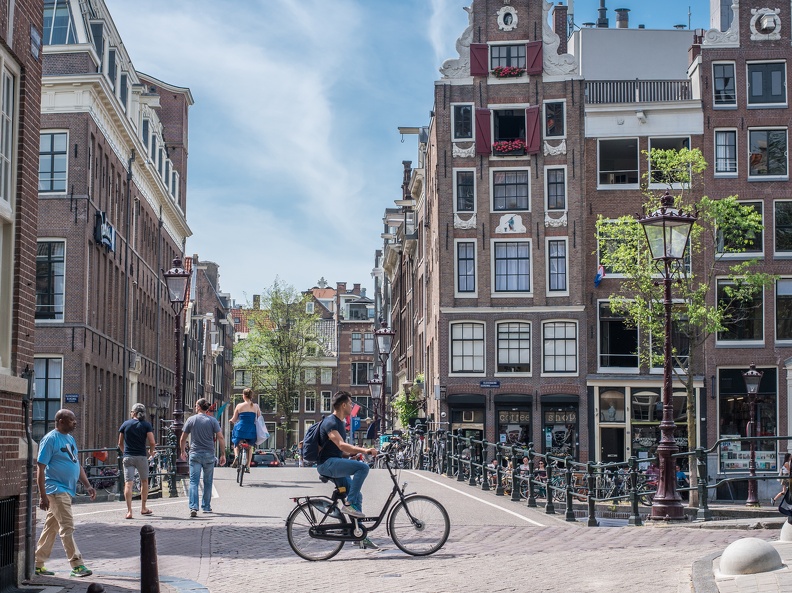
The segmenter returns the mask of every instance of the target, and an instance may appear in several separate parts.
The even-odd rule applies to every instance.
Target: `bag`
[[[256,444],[257,446],[269,439],[270,435],[266,427],[263,416],[259,415],[257,418],[255,423],[256,425],[256,433],[257,431]]]
[[[307,430],[303,439],[301,454],[302,460],[313,464],[318,461],[319,455],[322,448],[320,441],[320,428],[324,420],[324,416],[321,421],[313,424]]]
[[[792,489],[787,489],[778,507],[778,511],[783,515],[788,517],[792,517]]]
[[[782,483],[782,484],[786,482],[789,477],[789,470],[786,464],[785,464],[780,467],[778,482]]]

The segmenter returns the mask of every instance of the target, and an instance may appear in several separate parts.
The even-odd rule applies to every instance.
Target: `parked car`
[[[251,467],[280,467],[283,465],[276,455],[274,453],[264,452],[255,452],[251,460]]]

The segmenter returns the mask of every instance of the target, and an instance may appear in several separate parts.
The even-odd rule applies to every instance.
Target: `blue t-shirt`
[[[322,463],[326,460],[333,457],[342,458],[343,454],[339,448],[330,439],[328,435],[334,430],[338,431],[341,437],[342,441],[346,441],[346,431],[344,421],[340,420],[335,414],[331,414],[323,420],[319,432],[319,443],[322,448],[319,454],[318,460],[318,464]]]
[[[124,433],[124,456],[147,456],[147,433],[153,433],[153,427],[149,422],[139,420],[135,418],[124,422],[119,429],[119,433]]]
[[[45,493],[49,495],[64,492],[73,497],[76,497],[76,484],[80,474],[80,467],[76,442],[72,435],[62,433],[57,430],[52,430],[43,437],[39,444],[37,462],[45,465]]]

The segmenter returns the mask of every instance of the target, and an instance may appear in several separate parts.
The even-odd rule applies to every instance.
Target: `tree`
[[[672,326],[673,356],[675,377],[686,389],[686,413],[689,451],[697,447],[694,378],[706,339],[716,333],[737,331],[748,322],[756,306],[753,298],[774,282],[775,277],[755,270],[755,259],[731,259],[727,255],[746,252],[763,230],[761,216],[752,206],[740,204],[735,196],[718,199],[694,195],[695,188],[702,187],[701,176],[707,165],[699,149],[655,150],[643,153],[649,157],[651,172],[644,175],[642,191],[646,199],[644,206],[646,213],[658,210],[661,198],[649,188],[649,182],[664,184],[675,199],[675,208],[697,214],[698,220],[691,231],[686,260],[674,265]],[[609,298],[611,310],[623,315],[628,326],[640,329],[637,355],[644,366],[662,366],[664,330],[663,292],[656,287],[662,271],[662,262],[652,261],[643,228],[634,216],[623,216],[615,220],[607,220],[600,216],[597,222],[600,262],[608,272],[624,275]],[[695,464],[691,464],[691,484],[696,476]],[[697,503],[696,496],[690,496],[691,507]]]
[[[235,367],[250,372],[250,386],[264,405],[274,407],[281,416],[285,417],[285,426],[290,428],[295,407],[293,401],[304,390],[303,372],[307,358],[316,355],[318,348],[322,347],[317,331],[318,315],[306,313],[306,305],[312,298],[310,293],[300,293],[291,286],[283,284],[277,279],[262,297],[261,309],[248,309],[249,332],[247,338],[237,344],[234,351]],[[290,445],[289,428],[286,432],[286,446]]]

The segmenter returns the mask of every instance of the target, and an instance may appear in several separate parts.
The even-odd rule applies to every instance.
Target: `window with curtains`
[[[494,276],[495,292],[531,292],[531,244],[527,241],[511,241],[509,242],[495,242],[493,250],[494,266]]]
[[[510,169],[508,170],[495,170],[492,174],[493,211],[530,210],[530,177],[528,169]]]
[[[362,334],[354,331],[351,335],[351,343],[352,341],[351,350],[352,353],[358,353],[362,352],[363,346],[362,338]]]
[[[737,172],[737,148],[736,144],[737,134],[737,130],[717,130],[715,133],[715,175],[723,175],[736,176]]]
[[[320,378],[321,384],[332,384],[332,369],[328,368],[321,368],[321,376]]]
[[[461,241],[456,243],[457,253],[457,259],[456,263],[457,271],[457,292],[462,293],[475,293],[476,289],[475,274],[475,242],[465,241]]]

